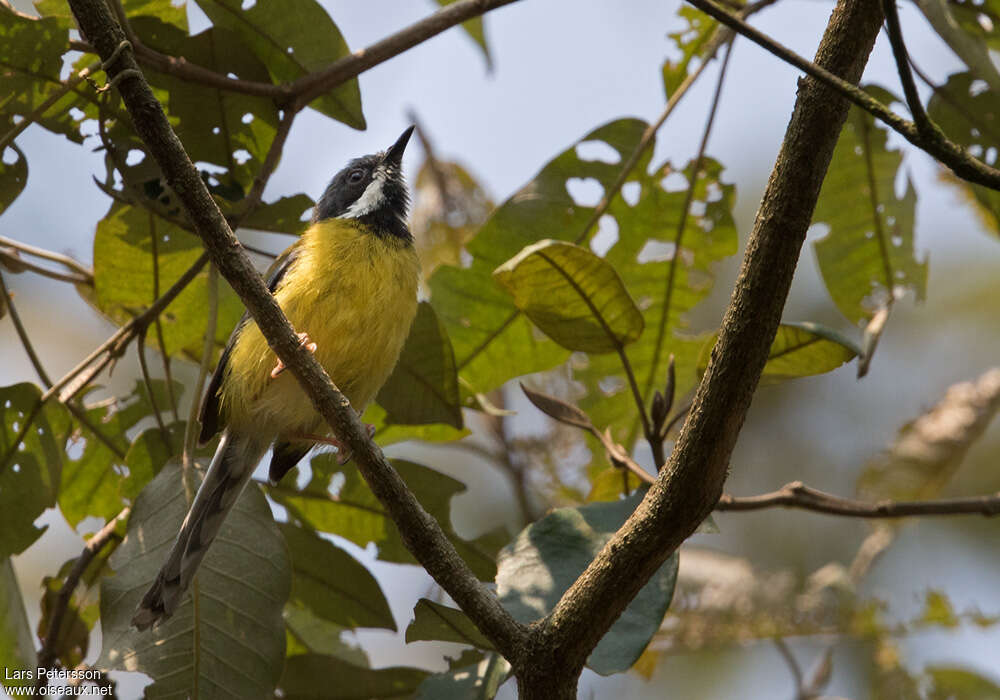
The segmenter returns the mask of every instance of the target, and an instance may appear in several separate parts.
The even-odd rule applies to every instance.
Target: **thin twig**
[[[694,198],[697,184],[717,112],[732,50],[735,35],[730,33],[727,49],[721,65],[718,79],[706,122],[696,156],[693,162],[689,183],[677,228],[677,232],[674,244],[674,252],[665,281],[664,298],[654,346],[652,366],[648,375],[644,394],[649,394],[657,375],[663,341],[666,336],[667,324],[670,314],[678,267],[683,256],[681,254],[684,235]],[[646,437],[653,452],[655,465],[658,471],[665,462],[662,439],[658,436],[647,433]]]
[[[52,668],[56,660],[58,635],[64,617],[74,591],[90,563],[113,538],[118,522],[128,517],[131,508],[126,507],[88,540],[80,555],[76,560],[59,591],[50,617],[48,626],[38,654],[38,666],[48,669]],[[36,683],[36,689],[47,685],[47,675],[39,674]]]
[[[882,0],[882,6],[885,17],[887,31],[907,105],[919,132],[925,137],[934,137],[939,130],[929,119],[919,96],[910,66],[909,56],[902,35],[898,13],[895,0]]]
[[[834,515],[864,518],[898,518],[916,516],[980,515],[988,517],[1000,515],[1000,494],[919,501],[888,501],[868,502],[844,498],[815,489],[797,481],[787,484],[777,491],[749,497],[738,497],[723,495],[716,506],[716,511],[748,511],[779,507],[800,509]]]
[[[30,255],[61,264],[75,272],[81,277],[85,278],[87,284],[93,284],[94,273],[91,269],[71,257],[6,237],[0,235],[0,246],[5,246]],[[19,259],[20,263],[25,264],[23,260]]]
[[[167,352],[160,313],[154,317],[154,325],[164,369],[165,385],[168,402],[175,422],[179,421],[176,397],[174,395],[170,356]],[[148,211],[152,264],[152,294],[154,302],[159,296],[159,237],[156,225],[155,213]],[[144,330],[139,340],[140,346],[144,345],[146,334]],[[152,395],[152,386],[149,385],[151,400],[155,402]],[[140,350],[140,357],[144,360],[144,350]],[[162,425],[157,409],[158,422]],[[148,371],[145,375],[148,382]],[[166,431],[163,435],[166,439]],[[169,448],[169,441],[166,442]]]
[[[231,225],[235,230],[261,203],[264,190],[279,161],[297,111],[288,108],[283,113],[277,129],[261,167],[245,200],[243,212]]]
[[[1000,171],[973,157],[964,148],[948,139],[938,128],[931,133],[922,133],[914,123],[901,117],[856,85],[840,78],[831,72],[788,49],[778,42],[749,25],[739,17],[727,11],[712,0],[686,0],[692,5],[726,25],[784,61],[806,73],[818,81],[839,92],[853,103],[871,114],[900,134],[908,141],[950,168],[959,178],[1000,191]]]
[[[151,377],[148,368],[145,351],[145,341],[146,331],[141,331],[136,344],[141,373],[149,395],[149,399],[158,428],[168,451],[170,448],[170,439],[165,425],[156,399]]]
[[[781,636],[773,638],[774,645],[780,653],[785,661],[792,675],[795,686],[795,700],[804,700],[804,696],[803,692],[804,686],[804,682],[803,673],[798,662],[787,645],[787,644]]]

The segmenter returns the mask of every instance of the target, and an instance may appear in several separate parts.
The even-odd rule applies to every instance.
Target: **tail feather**
[[[267,448],[267,444],[252,436],[232,434],[227,430],[223,435],[206,475],[183,523],[168,557],[150,588],[143,597],[132,619],[133,625],[142,630],[173,614],[204,556],[220,529],[224,520],[247,484],[257,464]]]

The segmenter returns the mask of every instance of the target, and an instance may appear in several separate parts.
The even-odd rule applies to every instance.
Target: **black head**
[[[354,159],[333,178],[316,206],[313,218],[314,222],[333,218],[356,219],[372,228],[379,235],[392,235],[409,239],[410,235],[405,223],[409,202],[409,198],[401,166],[402,155],[414,128],[410,126],[387,151]]]

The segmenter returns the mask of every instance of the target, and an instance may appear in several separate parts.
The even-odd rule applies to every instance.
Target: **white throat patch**
[[[375,169],[372,180],[358,199],[342,214],[336,218],[348,219],[359,218],[376,210],[384,203],[385,199],[383,192],[383,186],[387,178],[387,171],[380,166]]]

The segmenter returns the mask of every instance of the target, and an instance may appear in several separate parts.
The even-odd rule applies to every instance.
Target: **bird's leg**
[[[310,341],[307,332],[297,333],[297,335],[300,341],[300,346],[303,346],[312,353],[315,353],[317,349],[317,344]],[[276,378],[287,368],[281,359],[277,357],[277,362],[275,366],[271,371],[270,375],[272,379]]]
[[[326,436],[310,433],[295,434],[294,439],[300,439],[330,445],[338,449],[338,464],[343,465],[349,462],[353,455],[351,451],[337,439],[332,436]],[[369,439],[374,436],[376,429],[374,425],[365,423],[364,425]]]

